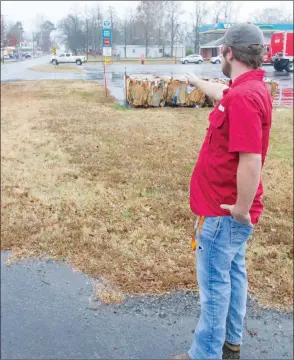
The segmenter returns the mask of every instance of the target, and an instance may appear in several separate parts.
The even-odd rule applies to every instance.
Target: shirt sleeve
[[[229,133],[229,152],[241,152],[262,154],[262,110],[258,104],[251,95],[245,95],[237,94],[232,99],[228,107]]]

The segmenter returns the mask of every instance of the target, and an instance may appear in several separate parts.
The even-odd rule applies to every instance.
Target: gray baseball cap
[[[236,49],[242,52],[252,55],[258,55],[262,53],[264,49],[264,37],[262,31],[256,26],[252,24],[246,23],[239,23],[230,27],[226,32],[224,36],[216,41],[216,45],[227,44],[227,45]],[[260,45],[260,48],[254,49],[250,47],[252,45]]]

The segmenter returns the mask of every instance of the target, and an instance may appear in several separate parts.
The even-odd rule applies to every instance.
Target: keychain
[[[200,216],[199,218],[198,216],[195,225],[195,230],[192,237],[191,244],[192,251],[196,251],[197,244],[200,237],[201,230],[204,222],[205,216]],[[197,234],[198,232],[198,236]]]

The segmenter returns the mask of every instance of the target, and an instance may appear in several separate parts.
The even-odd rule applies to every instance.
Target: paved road
[[[1,82],[9,82],[25,80],[33,80],[37,81],[41,80],[68,79],[87,79],[86,74],[82,73],[78,74],[70,73],[49,73],[41,72],[30,70],[30,67],[37,65],[49,64],[50,59],[52,55],[49,55],[34,59],[28,59],[23,61],[7,63],[8,64],[1,65]]]
[[[192,339],[194,326],[199,316],[199,301],[197,295],[181,292],[170,294],[160,298],[150,296],[130,298],[121,306],[105,306],[92,299],[92,279],[81,273],[73,271],[63,263],[43,262],[32,260],[9,266],[5,264],[8,254],[2,252],[1,259],[2,309],[1,313],[2,359],[137,359],[167,359],[172,354],[186,351]],[[242,359],[293,359],[293,317],[288,314],[280,314],[274,311],[259,310],[255,302],[249,301],[244,332],[244,344],[242,350]]]
[[[193,72],[199,76],[208,77],[216,77],[223,78],[220,65],[206,64],[199,65],[195,64],[182,65],[178,64],[160,64],[152,65],[130,64],[114,64],[106,67],[107,75],[107,80],[108,86],[112,95],[122,103],[124,99],[123,82],[125,71],[129,74],[139,74],[178,75],[188,72]],[[31,66],[42,64],[48,64],[50,59],[50,55],[37,59],[33,59],[1,66],[1,81],[32,80],[45,80],[72,79],[95,80],[104,83],[104,78],[103,67],[99,62],[98,64],[88,63],[82,66],[85,72],[77,73],[46,73],[29,70]],[[276,81],[280,84],[278,92],[274,104],[278,106],[293,106],[293,74],[289,74],[285,72],[280,73],[275,71],[272,66],[263,66],[267,77]],[[65,65],[59,65],[60,67]]]
[[[123,82],[125,71],[128,75],[141,74],[167,75],[171,76],[184,74],[187,72],[191,72],[201,77],[216,78],[225,78],[221,70],[221,65],[217,64],[216,65],[205,63],[201,65],[192,64],[184,65],[176,64],[166,65],[162,64],[150,65],[143,65],[139,64],[125,65],[115,64],[107,67],[107,78],[108,86],[113,96],[122,102],[124,99]],[[266,77],[279,83],[279,88],[274,103],[275,106],[293,106],[293,75],[285,72],[276,72],[272,66],[264,66],[265,74]],[[87,78],[100,81],[104,80],[103,67],[100,65],[89,64],[83,65],[87,73]]]

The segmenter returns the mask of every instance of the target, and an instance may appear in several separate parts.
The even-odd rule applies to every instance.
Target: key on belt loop
[[[191,247],[193,251],[196,251],[197,244],[200,237],[200,235],[203,225],[205,217],[206,216],[197,216],[196,225],[195,233],[193,232],[191,243]]]

